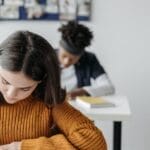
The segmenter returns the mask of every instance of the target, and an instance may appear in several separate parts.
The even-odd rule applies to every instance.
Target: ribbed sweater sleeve
[[[84,150],[107,150],[106,143],[104,138],[103,135],[99,129],[95,127],[93,123],[86,117],[79,112],[66,102],[63,102],[65,103],[59,105],[52,108],[52,113],[53,119],[56,124],[61,131],[62,134],[57,134],[53,136],[49,137],[41,137],[33,139],[28,139],[22,140],[21,149],[22,150],[73,150],[77,149]]]
[[[23,140],[21,146],[21,150],[76,150],[72,145],[71,143],[67,141],[67,140],[63,134],[58,134],[56,135],[55,135],[49,138],[43,137],[42,137],[35,139]]]
[[[107,148],[105,140],[103,135],[101,131],[96,127],[94,125],[90,120],[66,102],[53,108],[53,112],[52,110],[54,120],[60,129],[64,134],[70,143],[72,143],[72,145],[78,149],[83,150],[106,150]],[[59,138],[58,141],[56,139],[56,142],[60,143],[59,142]]]

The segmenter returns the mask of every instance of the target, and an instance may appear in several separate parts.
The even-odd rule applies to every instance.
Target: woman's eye
[[[21,88],[22,91],[29,91],[31,89],[29,88]]]

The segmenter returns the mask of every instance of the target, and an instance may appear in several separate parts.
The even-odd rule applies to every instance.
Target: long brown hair
[[[12,71],[17,72],[21,71],[26,75],[32,79],[36,81],[42,81],[37,87],[33,93],[34,96],[43,100],[46,104],[50,105],[54,105],[60,103],[64,101],[65,93],[65,91],[61,89],[60,82],[60,70],[59,65],[56,54],[52,47],[49,43],[47,43],[49,42],[39,35],[28,31],[17,31],[9,36],[7,39],[0,44],[0,66],[5,69],[9,71]]]

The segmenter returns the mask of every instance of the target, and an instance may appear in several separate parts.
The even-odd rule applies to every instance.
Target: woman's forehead
[[[7,82],[16,87],[27,87],[32,86],[36,83],[38,82],[36,81],[35,81],[27,77],[24,73],[20,71],[21,72],[14,72],[6,70],[1,67],[0,68],[0,74],[1,78],[5,79]]]

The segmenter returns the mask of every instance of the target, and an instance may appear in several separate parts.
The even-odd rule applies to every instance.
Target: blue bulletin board
[[[0,0],[0,20],[59,20],[77,20],[90,21],[91,17],[91,1],[93,0]]]

